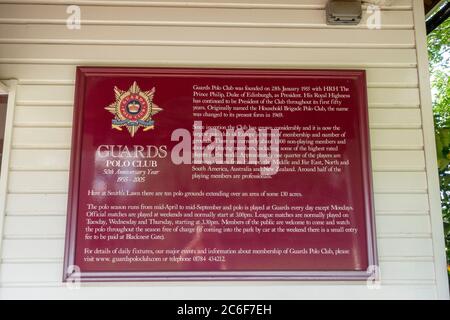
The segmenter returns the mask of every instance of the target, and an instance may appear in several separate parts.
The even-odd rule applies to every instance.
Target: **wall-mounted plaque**
[[[377,264],[374,232],[365,71],[318,70],[175,69],[167,68],[103,68],[81,67],[77,70],[64,273],[64,280],[102,281],[182,280],[366,279]]]

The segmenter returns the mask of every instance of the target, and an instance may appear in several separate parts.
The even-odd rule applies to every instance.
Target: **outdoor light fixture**
[[[361,0],[329,0],[326,7],[327,25],[357,25],[361,21],[362,13],[362,5]]]

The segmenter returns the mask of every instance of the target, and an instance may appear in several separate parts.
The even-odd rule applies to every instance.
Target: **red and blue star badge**
[[[117,130],[122,131],[122,127],[126,127],[133,138],[139,128],[143,128],[143,131],[147,131],[154,128],[154,121],[152,118],[153,115],[163,110],[152,102],[155,92],[155,87],[148,91],[142,91],[135,81],[128,91],[123,91],[116,87],[114,89],[116,101],[107,107],[104,108],[116,116],[112,121],[112,128]]]

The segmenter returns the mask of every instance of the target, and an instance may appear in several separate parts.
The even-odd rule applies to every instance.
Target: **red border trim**
[[[86,81],[86,74],[82,68],[77,67],[76,76],[75,101],[73,115],[72,144],[70,170],[67,211],[66,234],[64,261],[63,281],[67,281],[73,273],[72,266],[75,266],[75,251],[76,241],[77,223],[78,203],[79,187],[81,160],[82,134],[82,125],[84,97]]]
[[[242,78],[249,77],[268,77],[281,76],[286,78],[304,76],[344,78],[356,80],[358,85],[360,133],[362,171],[365,202],[365,210],[368,262],[368,266],[378,266],[373,198],[372,176],[370,152],[367,91],[366,84],[366,74],[364,70],[331,70],[255,69],[167,68],[102,67],[77,67],[76,76],[75,101],[73,117],[72,145],[68,200],[63,281],[105,282],[130,281],[170,281],[203,280],[217,281],[222,280],[365,280],[374,274],[364,271],[325,271],[273,272],[250,271],[246,272],[92,272],[80,273],[74,268],[77,226],[78,203],[82,142],[82,125],[84,98],[86,78],[90,76],[115,76],[155,74],[181,77],[194,75],[198,76],[223,75]]]

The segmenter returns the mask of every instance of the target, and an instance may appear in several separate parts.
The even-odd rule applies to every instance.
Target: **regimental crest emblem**
[[[114,86],[114,90],[116,101],[104,108],[116,116],[112,121],[112,129],[122,131],[124,126],[129,132],[132,138],[141,127],[145,132],[154,128],[154,122],[152,116],[163,110],[153,102],[156,89],[154,87],[148,91],[142,91],[135,80],[127,92],[122,90]]]

